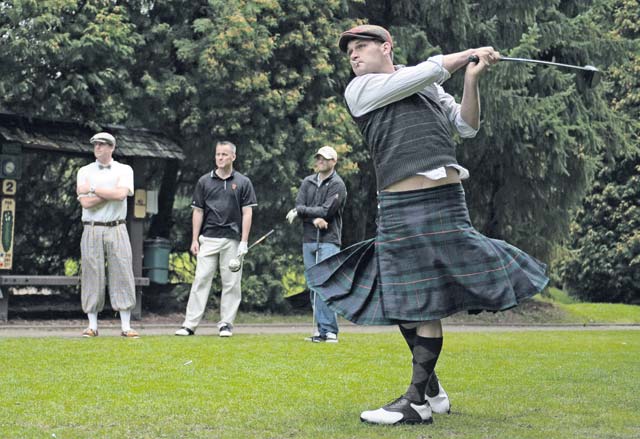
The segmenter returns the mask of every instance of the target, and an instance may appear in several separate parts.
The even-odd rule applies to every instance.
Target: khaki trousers
[[[210,291],[213,278],[219,267],[222,287],[220,306],[220,320],[217,327],[227,324],[232,328],[241,300],[241,286],[242,268],[236,273],[229,270],[229,262],[236,257],[239,241],[225,238],[208,238],[200,235],[199,240],[200,248],[197,258],[197,263],[195,277],[191,289],[187,306],[185,319],[183,326],[194,330],[199,324],[204,314]]]
[[[125,223],[114,227],[84,225],[81,241],[81,298],[82,308],[85,313],[98,313],[104,308],[106,283],[105,268],[105,257],[106,255],[110,301],[113,310],[130,310],[134,308],[136,303],[134,278],[132,266],[132,251]]]

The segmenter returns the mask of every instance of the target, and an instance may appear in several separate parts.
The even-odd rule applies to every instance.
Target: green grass
[[[616,439],[640,437],[640,397],[640,331],[587,331],[488,333],[451,333],[445,336],[445,347],[437,368],[454,405],[452,415],[436,415],[433,426],[372,427],[359,422],[359,412],[385,403],[403,393],[410,376],[410,359],[404,342],[398,334],[343,334],[338,345],[303,343],[301,334],[271,335],[237,335],[230,339],[202,336],[187,338],[163,336],[126,340],[108,336],[95,339],[31,338],[0,338],[0,438],[139,438],[385,438],[544,439],[589,438]]]
[[[579,300],[571,296],[562,290],[555,288],[551,287],[547,290],[549,295],[553,302],[564,304],[572,304],[579,303]]]
[[[238,313],[235,324],[302,324],[308,323],[311,327],[311,318],[310,309],[309,312],[287,315],[253,312],[242,312]],[[206,317],[209,322],[216,322],[219,318],[219,309],[207,311]]]
[[[555,309],[562,312],[562,319],[566,323],[573,323],[590,324],[594,323],[603,324],[611,323],[622,324],[640,324],[640,306],[636,305],[601,303],[583,303],[560,290],[555,288],[549,288],[549,293],[550,297],[538,295],[534,298],[539,301],[553,304]]]
[[[564,305],[560,304],[556,306],[565,311],[569,316],[577,322],[586,324],[591,323],[599,323],[636,324],[640,324],[640,306],[616,304],[575,303],[577,304]]]

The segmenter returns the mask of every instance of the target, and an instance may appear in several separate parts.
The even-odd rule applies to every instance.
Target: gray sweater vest
[[[420,92],[406,98],[370,112],[362,116],[354,118],[368,145],[374,161],[378,191],[382,190],[394,183],[416,174],[451,164],[457,164],[455,147],[451,133],[451,125],[444,112],[435,93]]]

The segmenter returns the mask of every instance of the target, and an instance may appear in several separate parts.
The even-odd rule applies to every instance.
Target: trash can
[[[144,242],[144,250],[143,269],[147,271],[147,276],[150,280],[152,282],[159,284],[168,284],[169,260],[169,256],[171,249],[171,244],[169,240],[161,237],[155,237],[157,238],[146,240]]]

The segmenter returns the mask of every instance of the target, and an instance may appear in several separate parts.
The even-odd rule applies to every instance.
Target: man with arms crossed
[[[217,142],[215,153],[215,169],[204,175],[199,179],[194,190],[192,206],[192,238],[191,251],[197,258],[196,272],[190,293],[183,325],[174,335],[187,336],[193,335],[204,314],[213,278],[219,266],[222,287],[220,306],[219,336],[224,337],[231,337],[235,318],[241,301],[241,285],[242,267],[236,272],[229,270],[229,262],[235,258],[242,259],[248,250],[248,242],[252,221],[252,208],[257,205],[253,186],[249,178],[234,170],[233,163],[236,158],[236,145],[227,141]]]
[[[83,333],[84,337],[98,337],[98,313],[104,308],[105,290],[105,254],[108,271],[108,279],[111,307],[120,314],[122,331],[121,336],[129,338],[139,338],[139,334],[130,327],[131,311],[136,305],[131,246],[126,226],[127,203],[126,198],[133,195],[133,171],[131,167],[113,160],[113,155],[116,145],[116,139],[109,133],[102,132],[93,136],[90,140],[94,147],[95,162],[81,168],[77,174],[77,195],[82,208],[82,220],[84,227],[81,242],[81,298],[83,311],[88,314],[89,326]]]

